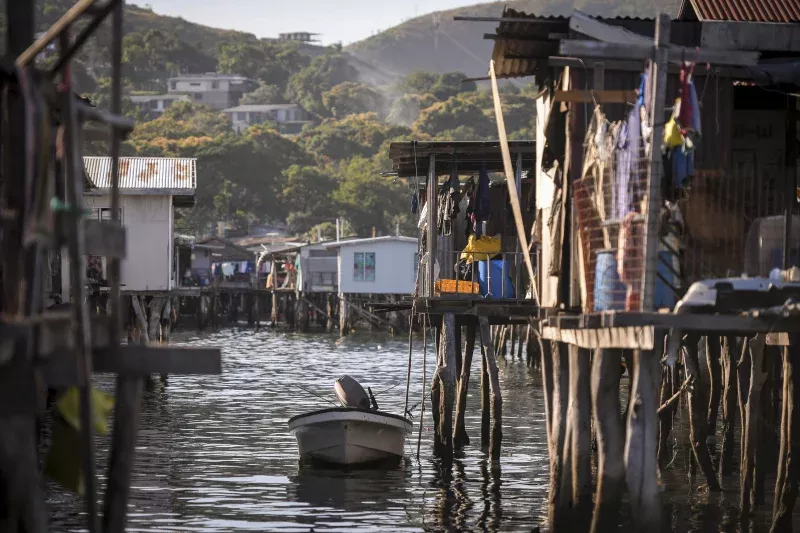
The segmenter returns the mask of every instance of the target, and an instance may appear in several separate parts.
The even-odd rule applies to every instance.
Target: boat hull
[[[314,460],[339,465],[353,465],[370,463],[388,460],[393,458],[398,459],[404,455],[405,436],[411,431],[411,421],[398,416],[367,410],[348,408],[333,408],[293,417],[289,422],[289,430],[296,438],[301,459]]]

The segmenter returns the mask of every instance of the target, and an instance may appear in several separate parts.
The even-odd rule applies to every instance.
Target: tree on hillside
[[[218,71],[245,76],[281,88],[285,88],[291,76],[300,71],[309,64],[309,60],[307,56],[299,52],[296,43],[269,41],[238,41],[225,44],[221,46],[217,55],[218,59]]]
[[[288,215],[287,220],[290,230],[297,234],[302,234],[321,222],[332,218],[336,212],[335,205],[331,198],[338,185],[335,179],[326,171],[317,167],[294,165],[283,171],[283,186],[282,197],[285,203],[292,207],[292,212]]]
[[[419,117],[421,111],[436,103],[437,99],[431,94],[420,95],[414,94],[405,94],[402,97],[395,99],[390,109],[387,121],[391,123],[410,127]]]
[[[159,138],[176,139],[191,137],[213,137],[231,132],[230,120],[227,116],[204,105],[195,104],[190,102],[176,101],[159,117],[154,120],[148,122],[137,124],[134,130],[129,137],[131,141],[151,140]]]
[[[496,128],[493,122],[481,108],[471,102],[454,96],[445,102],[438,103],[422,111],[414,126],[414,130],[421,133],[447,139],[470,140],[488,139],[496,136]]]
[[[299,139],[308,152],[320,159],[325,160],[340,161],[353,156],[371,157],[385,140],[408,134],[409,130],[401,126],[394,126],[380,120],[376,114],[371,113],[356,115],[350,115],[342,120],[328,119],[315,127],[304,130]]]
[[[197,47],[191,46],[180,40],[174,34],[167,34],[157,30],[150,30],[145,33],[130,33],[123,38],[123,73],[136,88],[153,89],[158,89],[162,90],[166,88],[166,78],[172,75],[188,72],[205,72],[214,71],[217,66],[217,60]]]
[[[431,93],[439,100],[444,101],[452,97],[463,93],[476,91],[477,87],[476,82],[462,82],[467,76],[461,72],[449,72],[441,75],[431,89]]]
[[[355,81],[358,76],[356,69],[351,65],[344,54],[336,52],[330,52],[315,58],[309,66],[291,77],[286,94],[292,102],[300,105],[309,112],[322,116],[327,116],[328,112],[322,101],[322,95],[337,85],[350,81]]]
[[[375,89],[366,84],[355,82],[347,82],[334,86],[331,90],[327,91],[322,94],[322,104],[331,116],[341,119],[349,115],[373,112],[380,113],[383,107],[383,98]]]
[[[408,94],[423,95],[432,94],[433,88],[439,80],[439,75],[433,72],[421,71],[415,71],[404,78],[397,86],[397,91],[402,94]]]
[[[240,103],[242,105],[260,105],[279,104],[286,103],[284,92],[276,85],[267,84],[261,80],[259,83],[259,87],[253,91],[242,96]]]

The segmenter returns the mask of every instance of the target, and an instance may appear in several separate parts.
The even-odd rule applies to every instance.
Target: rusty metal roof
[[[781,23],[800,23],[800,0],[684,0],[681,10],[681,18],[691,18],[690,6],[699,21],[727,21]]]
[[[119,184],[121,193],[157,194],[162,193],[176,195],[193,196],[196,188],[196,158],[158,158],[136,157],[120,157],[119,162]],[[84,160],[85,172],[91,182],[92,186],[98,189],[107,189],[111,188],[112,157],[92,157],[86,156]]]

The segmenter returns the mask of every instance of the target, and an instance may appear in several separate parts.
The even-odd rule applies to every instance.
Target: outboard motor
[[[351,407],[370,410],[370,399],[364,388],[353,378],[347,375],[345,375],[336,380],[335,385],[335,391],[338,398],[344,407]]]

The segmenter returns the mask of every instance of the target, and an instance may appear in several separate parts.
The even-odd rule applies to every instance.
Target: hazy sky
[[[220,28],[233,29],[255,34],[260,37],[274,37],[283,32],[309,31],[322,34],[319,38],[326,44],[340,41],[345,44],[365,38],[376,32],[387,29],[417,15],[478,3],[476,0],[128,0],[140,6],[150,5],[156,13],[178,16],[190,21]]]

